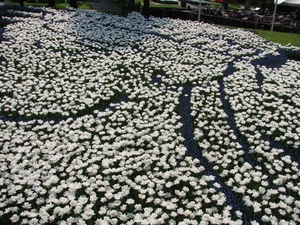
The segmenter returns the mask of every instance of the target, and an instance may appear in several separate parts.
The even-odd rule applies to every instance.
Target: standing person
[[[224,0],[223,3],[223,8],[227,13],[228,8],[228,4],[227,0]]]
[[[295,21],[300,20],[300,13],[297,9],[293,14],[293,17],[295,18],[293,18]]]

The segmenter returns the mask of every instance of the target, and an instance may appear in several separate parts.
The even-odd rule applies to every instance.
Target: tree
[[[264,9],[265,9],[267,4],[266,5],[267,1],[268,0],[262,0],[261,8]]]

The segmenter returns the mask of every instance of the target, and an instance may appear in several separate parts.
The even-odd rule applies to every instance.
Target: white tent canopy
[[[277,5],[282,4],[282,5],[293,6],[297,6],[295,7],[299,6],[300,8],[300,0],[275,0],[274,2],[275,6],[274,10],[272,23],[271,27],[271,31],[273,31],[275,19],[277,9]]]
[[[277,4],[280,5],[295,6],[300,6],[300,0],[278,0]],[[276,3],[276,0],[275,1],[274,3]]]

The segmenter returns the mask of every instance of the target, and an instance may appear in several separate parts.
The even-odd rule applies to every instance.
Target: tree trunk
[[[48,0],[48,6],[53,7],[51,6],[55,6],[55,0]]]
[[[70,0],[70,7],[77,8],[78,8],[77,0]]]
[[[145,8],[149,8],[150,5],[150,1],[148,0],[144,0],[144,6]]]

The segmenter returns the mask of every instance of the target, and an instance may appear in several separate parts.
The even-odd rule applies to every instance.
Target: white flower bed
[[[48,8],[36,13],[32,7],[32,12],[17,12],[25,18],[16,17],[6,18],[14,23],[5,27],[0,47],[0,220],[21,224],[239,224],[271,223],[294,224],[300,223],[299,169],[300,103],[299,62],[289,60],[274,68],[269,67],[268,59],[280,60],[279,46],[267,42],[253,33],[216,27],[208,24],[177,20],[153,18],[147,19],[136,13],[131,14],[126,18],[84,11],[56,11]],[[190,118],[192,122],[188,127],[185,118]],[[187,87],[191,89],[191,93],[186,95]]]

